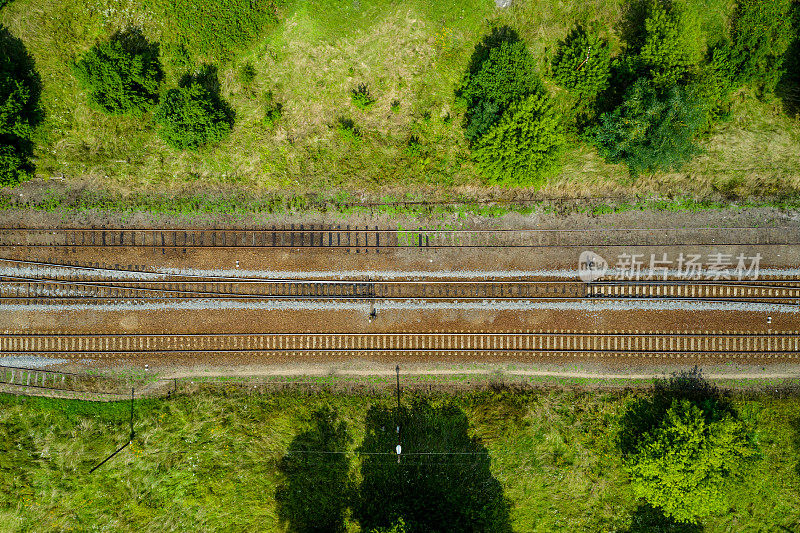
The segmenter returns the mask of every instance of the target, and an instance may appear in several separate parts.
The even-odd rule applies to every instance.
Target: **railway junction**
[[[0,227],[0,300],[2,328],[0,351],[8,364],[0,379],[6,387],[77,389],[82,375],[132,369],[165,378],[254,374],[263,378],[314,375],[379,375],[399,364],[418,374],[471,373],[512,378],[577,368],[588,376],[622,372],[655,373],[695,365],[752,376],[762,373],[792,377],[800,366],[800,236],[797,223],[765,226],[527,228],[437,227],[348,224],[296,223],[249,228],[145,227]],[[602,262],[603,271],[585,275],[582,252]]]

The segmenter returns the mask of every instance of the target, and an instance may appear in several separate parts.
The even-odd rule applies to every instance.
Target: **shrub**
[[[282,115],[282,104],[275,102],[272,91],[267,92],[267,109],[264,116],[263,124],[266,129],[273,129]]]
[[[558,170],[565,139],[560,122],[560,117],[554,112],[547,96],[538,93],[529,95],[521,102],[510,106],[496,125],[478,141],[474,149],[474,157],[485,178],[488,183],[516,186],[528,186],[535,185]]]
[[[2,143],[0,146],[0,186],[16,185],[25,174],[25,168],[27,159],[20,154],[14,146]]]
[[[699,151],[694,139],[703,122],[704,115],[700,104],[695,97],[682,88],[676,85],[659,92],[649,78],[639,78],[626,93],[622,104],[612,112],[603,114],[600,119],[601,123],[593,130],[593,135],[602,155],[611,163],[625,162],[634,174],[644,171],[678,169]]]
[[[351,99],[353,104],[358,108],[362,110],[365,110],[371,107],[375,101],[371,96],[365,83],[360,83],[357,89],[353,89],[351,92]]]
[[[344,118],[340,117],[337,121],[336,126],[336,130],[343,140],[355,144],[359,144],[362,139],[361,131],[356,127],[352,119]]]
[[[552,62],[554,79],[562,86],[580,97],[592,99],[608,86],[610,73],[610,50],[608,42],[595,33],[587,33],[583,27],[577,26],[563,42],[559,43],[559,48]]]
[[[92,107],[110,114],[136,113],[144,111],[157,102],[159,85],[163,76],[158,57],[158,50],[156,46],[148,43],[138,31],[133,30],[123,33],[118,33],[107,42],[97,43],[78,61],[73,65],[73,71],[81,86],[89,91],[89,102]]]
[[[256,77],[257,73],[254,66],[250,61],[241,66],[238,72],[238,81],[243,87],[247,87],[251,85],[254,81]]]
[[[700,62],[700,29],[699,22],[691,9],[676,3],[668,10],[660,0],[652,0],[648,17],[645,22],[645,40],[638,54],[637,62],[641,73],[650,76],[656,85],[663,87],[686,81],[692,67]]]
[[[216,94],[212,93],[199,80],[193,80],[187,85],[168,91],[155,114],[155,121],[162,126],[159,134],[167,144],[176,149],[195,149],[203,145],[220,141],[229,134],[233,123],[232,113]]]
[[[15,185],[25,177],[29,168],[28,160],[32,153],[32,138],[34,127],[41,117],[39,103],[40,82],[31,59],[20,40],[12,36],[5,27],[0,26],[0,186]]]
[[[400,111],[400,104],[399,100],[393,100],[390,108],[392,112],[397,113]]]
[[[736,82],[744,84],[752,84],[764,92],[773,91],[784,72],[784,62],[785,54],[794,37],[792,25],[792,0],[739,0],[732,19],[730,51],[732,62],[735,66]]]
[[[483,58],[465,78],[457,93],[458,98],[466,104],[465,133],[471,142],[475,142],[493,126],[513,103],[520,101],[529,95],[544,92],[542,84],[536,73],[535,61],[521,40],[501,40],[479,55]]]

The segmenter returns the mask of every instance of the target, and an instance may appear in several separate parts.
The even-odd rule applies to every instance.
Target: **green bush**
[[[700,63],[700,47],[701,41],[699,20],[694,16],[694,11],[676,2],[668,11],[661,0],[652,0],[648,17],[645,22],[645,40],[638,54],[637,62],[641,73],[650,76],[656,85],[664,87],[686,81],[693,67]]]
[[[95,44],[82,58],[73,65],[73,71],[81,86],[89,92],[89,102],[92,107],[110,114],[141,113],[157,102],[159,86],[163,76],[158,57],[158,46],[148,43],[137,30],[114,35],[109,41]]]
[[[367,85],[360,82],[359,86],[351,91],[351,99],[353,104],[358,108],[362,110],[366,110],[372,106],[375,101],[370,94]]]
[[[475,144],[473,155],[486,181],[491,184],[499,184],[511,186],[527,186],[538,185],[546,178],[557,172],[560,167],[562,149],[565,143],[565,137],[561,127],[560,117],[554,112],[549,98],[545,95],[538,93],[530,95],[519,103],[510,106],[496,125]]]
[[[792,24],[792,0],[739,0],[732,19],[730,51],[731,60],[735,68],[736,82],[743,84],[752,84],[765,93],[773,91],[784,72],[785,54],[795,36]]]
[[[481,52],[482,59],[466,77],[457,93],[458,98],[466,104],[465,133],[471,142],[475,142],[491,128],[511,105],[534,93],[543,93],[544,89],[536,71],[535,61],[522,41],[510,39],[494,43],[485,52]]]
[[[29,158],[32,154],[32,137],[35,125],[41,119],[41,110],[39,104],[40,81],[34,67],[33,62],[19,39],[12,36],[5,27],[0,26],[0,186],[15,185],[25,178],[30,169]]]
[[[602,155],[611,163],[625,162],[634,174],[647,171],[678,169],[699,151],[695,138],[704,121],[704,114],[700,102],[684,88],[674,85],[662,91],[658,90],[649,78],[639,78],[626,93],[622,104],[613,111],[602,115],[598,126],[594,128],[593,135]]]
[[[13,145],[4,144],[0,144],[0,186],[16,185],[24,176],[27,159],[21,155]]]
[[[208,89],[199,80],[193,80],[185,86],[169,90],[155,113],[155,121],[162,126],[159,133],[163,140],[172,147],[178,149],[195,149],[206,144],[218,142],[230,133],[233,123],[232,113],[219,97]]]
[[[719,418],[707,416],[703,409],[686,399],[674,399],[659,426],[640,436],[637,451],[625,457],[625,466],[630,476],[634,493],[678,522],[697,523],[700,518],[726,511],[728,507],[728,490],[731,483],[741,477],[745,463],[757,454],[749,441],[746,426],[728,412]]]
[[[560,85],[582,98],[592,99],[599,93],[607,88],[609,82],[611,58],[608,42],[595,33],[587,33],[583,27],[577,26],[563,42],[559,43],[559,49],[552,61],[553,77]]]

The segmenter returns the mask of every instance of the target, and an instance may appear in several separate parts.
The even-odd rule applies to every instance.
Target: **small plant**
[[[400,101],[395,99],[391,104],[391,108],[390,108],[393,113],[399,113],[400,109]]]
[[[376,102],[370,95],[367,85],[363,83],[360,83],[357,89],[353,89],[351,92],[351,98],[353,105],[362,110],[367,110]]]
[[[403,153],[410,158],[414,158],[419,157],[422,153],[422,145],[418,136],[413,134],[409,138],[403,150]]]
[[[282,104],[274,101],[274,97],[272,91],[269,91],[266,96],[267,104],[267,108],[263,120],[264,127],[269,130],[274,128],[282,115]]]
[[[240,68],[238,73],[238,77],[240,84],[244,87],[249,87],[254,81],[256,77],[257,73],[254,66],[251,62],[247,62]]]
[[[362,140],[362,133],[355,125],[352,119],[341,117],[337,119],[336,130],[343,140],[353,144],[359,144]]]

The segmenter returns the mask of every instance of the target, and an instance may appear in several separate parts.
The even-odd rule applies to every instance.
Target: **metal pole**
[[[399,370],[399,365],[396,366],[397,385],[396,389],[397,395],[397,440],[398,442],[396,450],[397,452],[397,459],[398,465],[400,462],[401,445],[400,432],[400,424],[399,420],[400,416],[400,393]]]
[[[135,433],[134,432],[134,428],[133,424],[134,424],[133,418],[134,414],[134,388],[132,388],[131,391],[131,395],[130,428],[130,436],[129,441],[132,441],[134,437]]]

